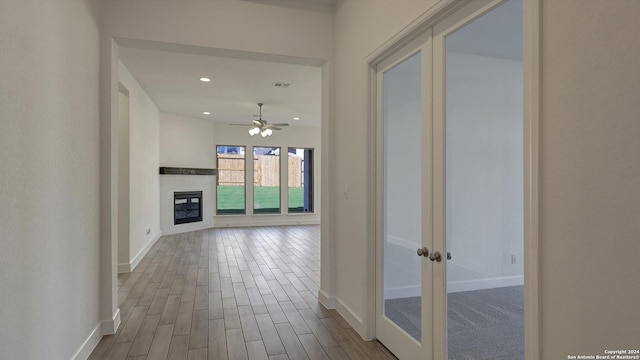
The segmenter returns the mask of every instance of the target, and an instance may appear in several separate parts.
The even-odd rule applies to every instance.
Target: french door
[[[521,0],[473,0],[431,27],[378,64],[376,70],[376,235],[376,337],[400,359],[523,358],[523,243],[523,191],[522,16]],[[506,349],[492,348],[493,354],[480,355],[482,350],[472,342],[481,335],[491,344],[491,336],[511,336],[513,341]],[[490,326],[495,333],[475,331],[474,323]],[[494,289],[505,297],[493,300]],[[495,308],[503,302],[506,309]]]

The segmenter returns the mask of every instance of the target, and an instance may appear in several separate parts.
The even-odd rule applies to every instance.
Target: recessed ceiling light
[[[201,77],[199,80],[203,82],[209,82],[212,80],[209,78],[205,77]]]
[[[211,115],[211,113],[207,111],[203,112],[204,115]]]
[[[300,120],[300,118],[298,117],[294,117],[293,120]]]

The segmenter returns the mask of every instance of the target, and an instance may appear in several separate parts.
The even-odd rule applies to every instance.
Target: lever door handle
[[[429,253],[428,249],[425,247],[417,249],[417,255],[420,256],[428,257]]]

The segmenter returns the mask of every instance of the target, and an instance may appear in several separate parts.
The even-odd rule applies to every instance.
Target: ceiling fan
[[[259,106],[260,112],[259,118],[252,121],[254,123],[249,125],[245,124],[230,124],[232,125],[249,126],[253,127],[248,131],[251,136],[256,135],[260,133],[262,137],[270,136],[274,130],[282,130],[281,126],[282,127],[290,125],[287,123],[278,123],[270,124],[265,120],[261,119],[261,111],[263,103],[256,104]]]

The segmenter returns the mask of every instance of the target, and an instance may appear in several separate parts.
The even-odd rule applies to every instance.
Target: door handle
[[[452,256],[450,252],[447,252],[447,260],[451,260],[452,258]]]
[[[420,256],[428,257],[429,253],[428,249],[425,247],[417,249],[417,255]]]
[[[436,251],[432,253],[431,254],[429,257],[430,260],[433,261],[441,262],[442,258],[440,252]]]

